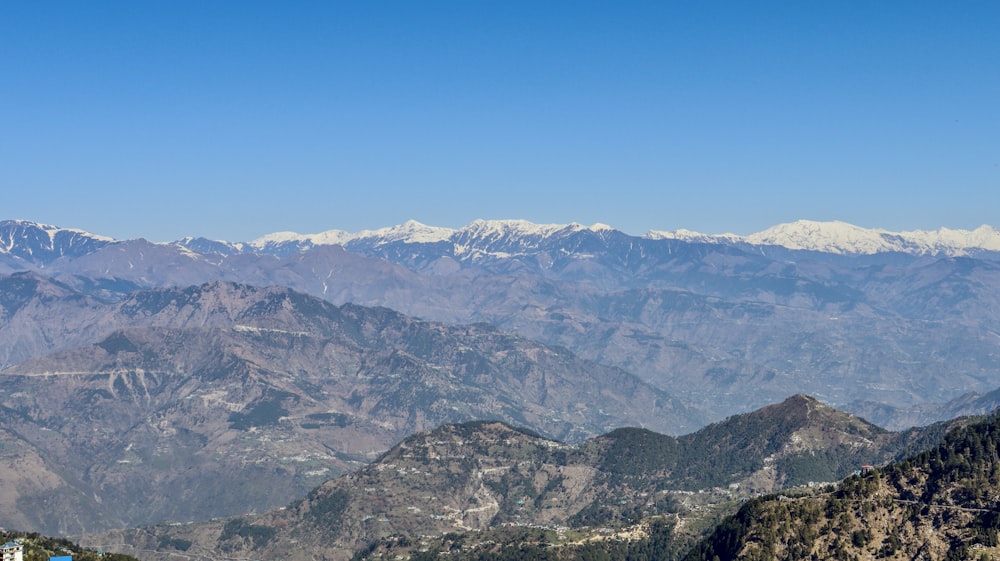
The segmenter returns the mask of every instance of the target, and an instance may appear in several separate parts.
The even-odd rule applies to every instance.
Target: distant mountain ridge
[[[776,225],[761,232],[745,236],[729,234],[709,235],[684,230],[672,231],[652,230],[641,238],[653,240],[673,239],[691,242],[754,246],[777,246],[792,250],[805,250],[847,255],[853,254],[862,255],[896,252],[920,255],[939,255],[958,256],[980,251],[1000,251],[1000,230],[987,225],[971,230],[941,228],[935,231],[918,230],[901,232],[863,228],[839,221],[823,222],[801,220],[791,223]],[[586,226],[579,224],[536,224],[522,220],[477,220],[462,228],[456,229],[428,226],[412,220],[397,226],[351,233],[335,230],[315,234],[273,233],[244,244],[234,244],[234,248],[268,252],[291,245],[301,248],[322,245],[382,245],[393,242],[414,243],[453,243],[460,254],[496,245],[507,240],[507,248],[535,249],[542,240],[587,230],[594,233],[613,232],[632,237],[604,224]]]
[[[274,232],[249,241],[230,242],[200,238],[186,238],[166,243],[188,248],[199,253],[238,253],[249,252],[283,255],[319,246],[336,245],[347,247],[380,246],[392,243],[421,244],[449,243],[454,245],[456,254],[483,252],[490,253],[491,246],[501,255],[513,255],[512,249],[533,250],[544,240],[584,231],[599,233],[614,232],[627,238],[750,246],[771,246],[844,255],[867,255],[896,252],[918,255],[960,256],[978,252],[1000,252],[1000,229],[985,224],[973,230],[942,228],[931,231],[917,230],[897,232],[874,228],[864,228],[840,221],[820,221],[802,220],[773,226],[763,231],[745,236],[733,234],[706,234],[685,230],[651,230],[643,236],[631,236],[604,224],[537,224],[524,220],[477,220],[459,229],[431,226],[411,220],[399,225],[355,232],[330,230],[314,234],[302,234],[294,232]],[[118,240],[72,228],[64,228],[22,220],[0,220],[0,252],[28,259],[50,261],[63,255],[78,256]]]
[[[838,221],[821,222],[804,220],[791,223],[776,225],[761,232],[745,236],[731,234],[709,235],[684,230],[670,231],[651,231],[646,236],[655,239],[674,239],[705,243],[757,246],[777,246],[792,250],[803,250],[848,255],[867,255],[896,252],[918,255],[936,255],[961,256],[983,251],[1000,251],[1000,230],[986,224],[972,230],[941,228],[934,231],[920,230],[897,232],[880,229],[869,229]]]

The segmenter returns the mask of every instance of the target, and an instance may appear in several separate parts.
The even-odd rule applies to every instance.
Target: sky
[[[847,221],[865,227],[901,230],[1000,226],[1000,1],[850,1],[837,2],[672,0],[618,2],[528,0],[258,2],[257,1],[0,1],[0,219],[26,219],[116,237],[171,241],[190,235],[244,242],[272,232],[376,229],[412,220],[456,229],[477,219],[521,218],[538,223],[605,223],[637,236],[653,229],[746,234],[798,219]]]

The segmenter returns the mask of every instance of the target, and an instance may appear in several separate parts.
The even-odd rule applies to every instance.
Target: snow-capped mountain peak
[[[365,230],[352,235],[352,239],[375,239],[382,243],[401,241],[411,243],[433,243],[447,240],[454,234],[455,230],[449,228],[428,226],[413,219],[399,225],[375,230]]]
[[[601,223],[596,223],[586,228],[593,232],[615,231],[615,228],[609,225]]]
[[[295,246],[306,248],[318,245],[343,245],[352,239],[352,234],[341,230],[334,229],[314,234],[301,234],[289,231],[281,231],[265,235],[249,242],[249,246],[257,250],[264,250],[268,248],[280,246]]]
[[[96,234],[81,229],[73,228],[65,228],[48,224],[18,219],[0,221],[0,227],[5,231],[19,230],[23,232],[32,230],[36,231],[43,232],[53,241],[58,233],[62,232],[82,236],[96,241],[111,242],[117,241],[113,238]]]
[[[33,262],[45,264],[65,255],[81,255],[116,242],[113,238],[98,235],[78,229],[66,228],[24,220],[0,220],[0,253],[6,253]]]
[[[745,242],[754,245],[775,245],[796,250],[809,250],[841,254],[870,254],[893,251],[900,249],[891,241],[892,234],[884,230],[862,228],[854,225],[839,221],[822,222],[806,220],[799,220],[791,223],[777,225],[746,237]]]

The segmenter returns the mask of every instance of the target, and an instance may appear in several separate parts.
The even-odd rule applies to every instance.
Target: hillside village
[[[0,529],[0,536],[7,541],[0,546],[0,560],[7,561],[139,561],[134,557],[119,553],[99,551],[85,548],[64,538],[53,538],[40,535],[36,533],[13,533]]]

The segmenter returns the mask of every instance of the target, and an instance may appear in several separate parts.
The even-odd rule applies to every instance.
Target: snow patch
[[[291,335],[296,336],[308,336],[308,332],[298,331],[291,331],[278,329],[255,327],[256,326],[238,325],[234,325],[233,330],[237,332],[258,334],[265,333],[274,333]]]
[[[644,238],[655,240],[676,240],[694,243],[737,243],[743,241],[743,237],[730,233],[710,235],[684,229],[669,231],[649,230]]]

